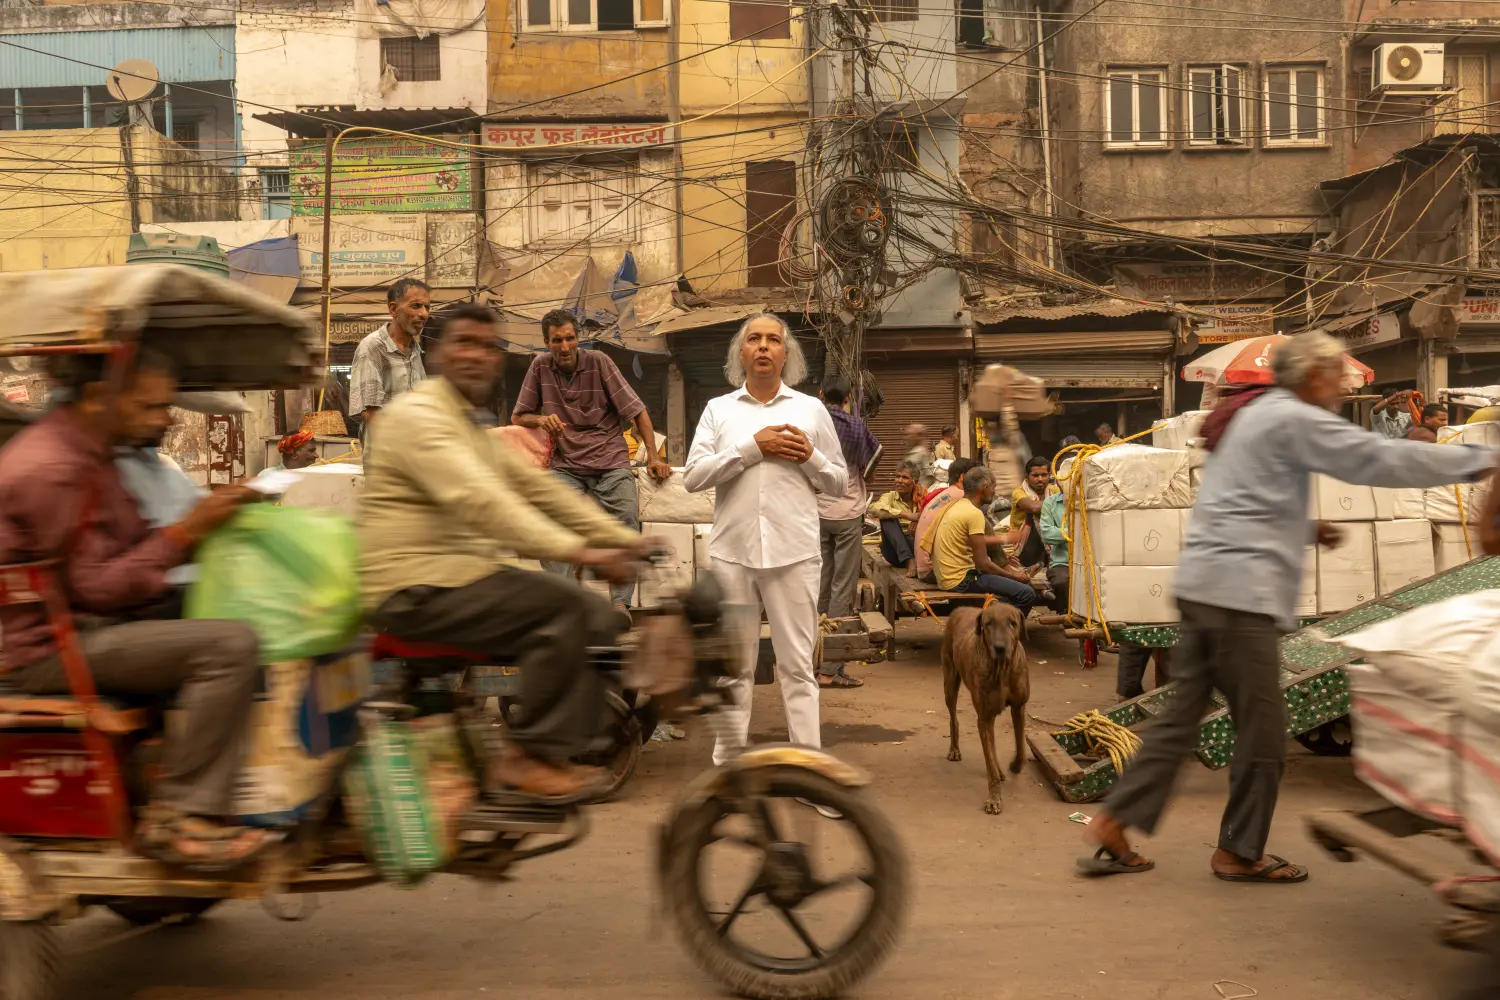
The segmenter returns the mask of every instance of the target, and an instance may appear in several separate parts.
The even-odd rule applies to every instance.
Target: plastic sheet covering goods
[[[237,620],[252,626],[259,635],[261,662],[272,663],[322,655],[343,649],[353,638],[360,624],[356,541],[351,521],[339,515],[313,509],[258,504],[245,507],[223,528],[211,535],[198,551],[199,576],[186,597],[187,618]]]

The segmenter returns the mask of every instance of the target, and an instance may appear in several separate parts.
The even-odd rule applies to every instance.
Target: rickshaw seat
[[[83,702],[63,695],[30,695],[8,691],[0,694],[0,729],[63,728],[82,729],[90,719],[90,712]],[[100,697],[95,703],[92,719],[95,728],[110,735],[123,735],[152,728],[156,714],[152,709]]]
[[[467,664],[482,664],[494,658],[474,651],[438,643],[418,642],[399,639],[386,633],[377,633],[372,641],[371,654],[373,659],[406,659],[411,660],[434,659],[458,659]]]

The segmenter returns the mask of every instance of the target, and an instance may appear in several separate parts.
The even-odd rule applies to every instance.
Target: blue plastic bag
[[[189,588],[184,611],[187,618],[234,620],[249,624],[259,635],[262,662],[273,663],[328,654],[345,649],[360,628],[357,545],[352,522],[340,515],[315,509],[254,504],[241,509],[225,526],[211,535],[197,550],[198,578]]]

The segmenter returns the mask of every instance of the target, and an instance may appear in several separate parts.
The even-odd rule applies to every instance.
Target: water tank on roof
[[[227,257],[214,237],[172,233],[135,233],[130,236],[126,258],[127,263],[175,263],[197,268],[227,279],[229,272]]]

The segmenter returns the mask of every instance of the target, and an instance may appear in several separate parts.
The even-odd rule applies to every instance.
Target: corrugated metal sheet
[[[180,83],[231,80],[235,77],[234,27],[230,25],[184,28],[149,28],[100,31],[80,31],[0,35],[0,53],[0,88],[26,88],[76,86],[104,86],[106,70],[126,59],[143,58],[155,63],[163,83]]]
[[[975,335],[975,354],[984,363],[1015,363],[1023,366],[1023,359],[1038,355],[1071,354],[1086,356],[1090,354],[1116,352],[1166,351],[1174,345],[1174,334],[1165,330],[1103,330],[1099,331],[1019,331],[1012,333],[979,333]]]
[[[1021,307],[980,303],[972,308],[973,321],[989,325],[1017,320],[1038,321],[1057,321],[1081,317],[1123,317],[1146,313],[1170,314],[1172,310],[1163,303],[1150,303],[1113,299],[1103,299],[1070,305]]]
[[[1160,389],[1164,381],[1166,354],[1141,355],[1125,354],[1083,358],[1073,355],[1041,356],[1020,361],[1016,366],[1027,374],[1044,380],[1048,389],[1069,388],[1135,388]]]

